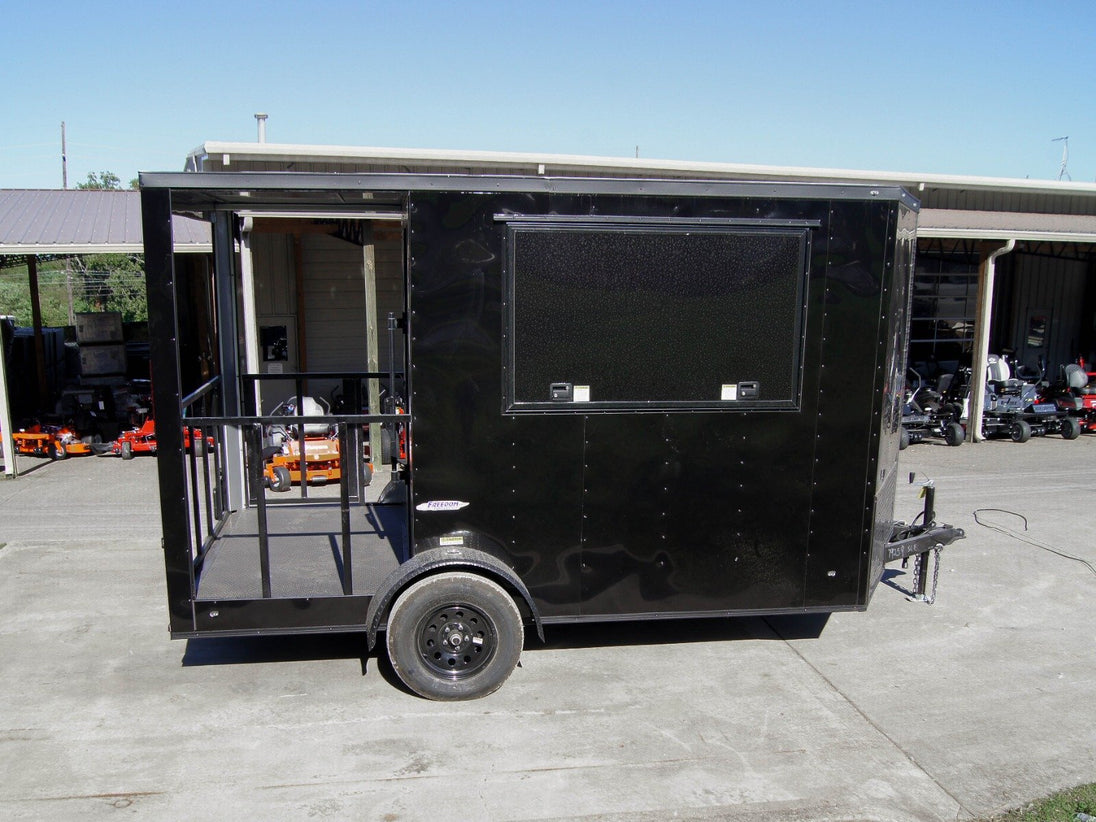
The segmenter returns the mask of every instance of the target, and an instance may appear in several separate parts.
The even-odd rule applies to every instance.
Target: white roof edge
[[[226,154],[235,159],[299,161],[309,159],[328,162],[381,161],[396,163],[407,161],[456,166],[472,164],[507,168],[529,166],[531,174],[537,174],[542,164],[547,175],[553,170],[574,170],[656,172],[743,178],[774,178],[800,180],[838,180],[852,182],[893,183],[910,187],[915,195],[919,185],[951,189],[981,189],[1023,191],[1056,194],[1096,194],[1096,183],[903,172],[801,167],[598,156],[434,149],[407,149],[403,148],[208,141],[192,151],[187,160]]]
[[[23,255],[113,254],[142,254],[146,251],[142,243],[108,244],[91,245],[87,244],[0,244],[0,256]],[[174,253],[212,253],[212,243],[174,243]]]
[[[917,238],[952,239],[1006,241],[1012,239],[1017,241],[1044,242],[1096,243],[1096,233],[1057,232],[1033,230],[1029,231],[1021,230],[985,228],[981,229],[971,229],[939,227],[917,227]]]

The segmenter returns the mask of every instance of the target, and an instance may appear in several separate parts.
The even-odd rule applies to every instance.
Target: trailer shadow
[[[546,642],[542,643],[533,628],[527,628],[523,654],[555,650],[728,641],[813,639],[820,636],[829,618],[829,613],[759,617],[719,617],[555,625],[545,626]],[[373,653],[366,652],[366,636],[360,632],[316,635],[274,635],[243,637],[206,637],[188,639],[182,659],[182,667],[193,667],[357,659],[363,676],[367,676],[370,660],[374,665],[374,671],[392,686],[413,696],[394,671],[380,642]]]
[[[542,644],[532,631],[527,636],[526,651],[670,644],[751,640],[783,640],[819,638],[829,618],[829,613],[766,616],[691,618],[554,625],[546,626],[546,642]]]
[[[528,625],[522,654],[559,650],[610,647],[647,646],[674,643],[755,640],[771,640],[814,639],[820,635],[829,618],[829,613],[759,617],[719,617],[575,624],[545,625],[545,642],[540,641],[535,628]],[[399,679],[380,643],[372,655],[376,671],[388,684],[410,696],[419,698]]]
[[[183,667],[273,663],[278,662],[359,659],[364,677],[367,665],[366,639],[364,633],[340,633],[319,635],[275,635],[244,637],[207,637],[187,640],[182,662]]]

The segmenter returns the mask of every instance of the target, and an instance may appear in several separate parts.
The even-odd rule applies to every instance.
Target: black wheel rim
[[[493,623],[482,610],[466,604],[454,604],[434,609],[421,621],[416,639],[418,652],[424,663],[437,675],[445,679],[458,680],[474,675],[486,665],[494,655],[497,645],[497,638]]]

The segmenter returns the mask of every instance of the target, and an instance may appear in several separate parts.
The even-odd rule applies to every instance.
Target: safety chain
[[[923,601],[929,605],[935,604],[940,568],[940,557],[943,546],[937,545],[932,550],[935,561],[931,591],[925,595],[912,594],[907,599]],[[919,588],[920,576],[923,570],[923,554],[919,554],[914,557],[913,586],[915,593]]]

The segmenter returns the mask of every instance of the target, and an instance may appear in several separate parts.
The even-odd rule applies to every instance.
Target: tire
[[[1027,442],[1031,436],[1031,427],[1026,421],[1020,420],[1011,424],[1009,428],[1009,435],[1013,442],[1020,443]]]
[[[1077,439],[1080,435],[1081,431],[1081,426],[1079,420],[1074,417],[1066,417],[1061,420],[1060,427],[1060,433],[1063,438],[1067,440]]]
[[[272,472],[273,476],[269,481],[269,485],[270,489],[276,492],[286,492],[290,490],[292,483],[291,475],[289,470],[283,466],[273,466]]]
[[[120,455],[123,460],[129,460],[133,459],[134,455],[133,447],[131,442],[127,440],[122,443],[121,448]]]
[[[899,450],[905,450],[910,444],[910,435],[908,430],[904,426],[900,428]]]
[[[426,699],[452,701],[481,698],[497,690],[510,675],[518,663],[524,640],[522,619],[513,598],[498,584],[482,576],[465,572],[449,572],[420,579],[398,597],[389,615],[386,633],[386,646],[394,671],[409,689]]]
[[[961,425],[956,422],[951,422],[946,425],[944,431],[944,439],[948,446],[958,446],[962,444],[965,438],[965,433]]]
[[[66,449],[62,443],[55,441],[51,441],[48,446],[48,455],[50,459],[56,461],[65,459],[68,455]]]

